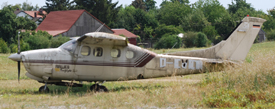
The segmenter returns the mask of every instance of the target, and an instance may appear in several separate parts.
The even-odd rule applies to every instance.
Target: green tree
[[[117,15],[119,11],[122,6],[123,5],[117,6],[118,2],[112,3],[112,0],[74,0],[74,2],[76,6],[75,8],[78,9],[84,9],[93,15],[101,21],[110,27],[114,27],[116,22],[118,21],[118,19]]]
[[[225,13],[224,15],[217,19],[215,24],[212,25],[216,27],[215,28],[217,32],[221,37],[220,36],[219,40],[215,41],[214,44],[215,44],[221,41],[222,40],[223,40],[227,39],[231,32],[236,26],[237,25],[236,22],[229,13]]]
[[[200,9],[195,9],[197,10],[194,10],[190,13],[189,13],[181,19],[181,26],[182,26],[184,31],[196,31],[198,32],[204,30],[202,29],[209,25],[211,24],[207,21],[207,20],[203,13]]]
[[[118,16],[118,21],[116,23],[114,27],[117,28],[124,28],[130,31],[133,31],[135,27],[136,23],[136,22],[133,12],[134,14],[136,10],[133,6],[129,5],[131,6],[125,6],[125,7],[120,9],[120,11],[118,13],[117,18]]]
[[[268,20],[263,24],[264,30],[269,31],[275,29],[275,8],[272,9],[268,11],[268,15],[266,15],[265,14],[264,19]]]
[[[36,3],[36,6],[32,6],[32,4],[27,2],[23,2],[23,4],[21,6],[22,10],[27,11],[38,11],[39,9],[39,7]]]
[[[210,39],[213,43],[216,39],[217,33],[217,31],[216,31],[214,26],[209,25],[204,28],[203,29],[202,31],[204,31],[202,32],[206,34],[208,39]]]
[[[49,13],[52,11],[56,11],[67,10],[73,9],[73,2],[70,2],[70,0],[46,0],[46,5],[44,6],[43,7],[46,12]]]
[[[14,10],[11,5],[10,5],[3,8],[0,13],[0,25],[1,23],[0,30],[0,38],[1,38],[10,44],[13,41],[15,41],[15,36],[17,36],[17,31],[20,29],[30,30],[34,30],[36,29],[36,25],[35,22],[32,21],[27,18],[19,17],[16,18],[16,16],[13,12]]]
[[[170,0],[171,2],[175,2],[188,5],[190,3],[189,0]]]
[[[132,4],[130,4],[136,8],[143,9],[141,10],[146,10],[146,5],[144,1],[142,0],[136,0],[132,1]]]
[[[147,33],[143,30],[150,28],[156,28],[158,25],[158,23],[156,19],[155,20],[155,16],[153,16],[140,9],[136,9],[135,12],[134,14],[133,12],[133,14],[136,24],[135,23],[136,27],[135,27],[133,32],[141,37],[141,39],[149,38],[151,37],[149,36],[153,34],[146,34]]]
[[[202,13],[203,11],[205,17],[206,17],[208,21],[212,23],[216,23],[215,21],[219,18],[223,16],[224,13],[228,13],[226,9],[222,6],[218,0],[199,0],[199,1],[195,3],[195,7],[201,10],[202,10]]]
[[[115,28],[125,28],[130,31],[137,35],[139,35],[141,38],[142,39],[150,38],[154,36],[155,34],[155,28],[158,27],[158,22],[156,18],[156,14],[155,9],[149,10],[151,11],[146,12],[140,9],[134,7],[130,5],[131,6],[126,6],[125,8],[121,8],[121,9],[118,14],[118,20],[115,25]]]
[[[179,26],[183,19],[187,14],[191,12],[191,9],[189,5],[178,3],[180,2],[168,2],[166,3],[160,8],[158,18],[159,18],[159,22],[162,23],[166,24],[167,25],[172,25]]]
[[[144,3],[145,1],[146,11],[148,11],[152,9],[156,9],[156,5],[155,7],[156,3],[156,1],[154,0],[145,0]]]
[[[246,0],[234,0],[235,2],[235,4],[232,0],[231,4],[227,5],[230,7],[228,7],[228,11],[231,13],[236,13],[239,9],[244,8],[246,8],[250,10],[255,10],[251,5],[251,4],[246,2]]]

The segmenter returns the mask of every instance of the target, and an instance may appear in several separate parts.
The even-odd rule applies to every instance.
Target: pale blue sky
[[[275,7],[275,1],[273,0],[246,0],[249,4],[250,2],[255,9],[256,7],[256,10],[261,10],[265,12],[266,13],[268,12],[266,11]],[[44,5],[46,0],[0,0],[0,5],[1,7],[3,3],[8,2],[8,4],[21,4],[26,1],[27,1],[33,5],[39,4],[37,5],[40,7]],[[134,0],[113,0],[114,2],[119,1],[119,4],[127,5],[132,4],[130,3]],[[229,3],[230,5],[232,0],[219,0],[222,5],[227,8]],[[163,0],[154,0],[157,2],[157,6],[159,6]],[[199,0],[188,0],[192,3],[196,2],[197,1]]]

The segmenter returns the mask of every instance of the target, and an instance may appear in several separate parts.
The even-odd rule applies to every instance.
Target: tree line
[[[158,8],[156,5],[156,1],[152,0],[133,0],[131,4],[123,6],[111,0],[46,0],[45,4],[42,8],[48,13],[52,11],[69,10],[84,9],[99,19],[111,28],[124,28],[139,36],[140,42],[147,40],[155,40],[154,48],[170,48],[175,45],[176,48],[183,47],[202,47],[209,46],[227,38],[230,33],[246,15],[263,18],[267,20],[263,25],[263,29],[266,33],[268,40],[275,40],[275,8],[268,10],[267,14],[260,10],[256,10],[251,4],[246,2],[246,0],[233,0],[231,4],[228,4],[228,8],[223,7],[218,0],[199,0],[192,4],[187,0],[164,0]],[[18,4],[13,6],[9,5],[4,6],[0,11],[0,21],[1,25],[0,30],[0,37],[2,41],[6,42],[8,47],[11,48],[12,43],[15,43],[18,30],[22,29],[29,30],[36,30],[36,25],[26,18],[17,18],[12,12],[18,8],[24,10],[38,10],[37,6],[33,6],[29,3],[24,3],[22,4]],[[36,49],[29,41],[34,37],[26,36],[21,36],[23,41],[29,45],[29,49]],[[183,38],[177,37],[180,32],[184,34]],[[29,35],[40,35],[48,33],[35,33]],[[54,38],[47,38],[51,44]],[[50,43],[49,45],[44,47],[51,47]],[[9,50],[13,52],[12,49]],[[69,39],[65,39],[64,41]]]

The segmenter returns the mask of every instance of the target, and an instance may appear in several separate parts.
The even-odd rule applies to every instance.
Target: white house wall
[[[23,17],[27,16],[28,19],[32,20],[33,18],[24,12],[21,11],[21,12],[16,15],[16,17]]]

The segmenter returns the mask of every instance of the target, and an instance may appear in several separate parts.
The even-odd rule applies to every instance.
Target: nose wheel
[[[93,84],[90,88],[91,91],[96,92],[108,92],[108,90],[105,86],[101,85],[100,85],[96,83],[97,84]]]
[[[49,88],[45,85],[46,86],[42,86],[39,88],[39,92],[42,93],[48,93],[49,92]]]

